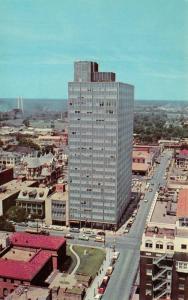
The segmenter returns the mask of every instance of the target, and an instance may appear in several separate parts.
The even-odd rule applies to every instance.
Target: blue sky
[[[16,97],[20,95],[26,98],[67,98],[67,82],[73,80],[73,61],[78,60],[94,60],[100,63],[100,71],[114,71],[117,75],[117,80],[135,85],[135,99],[188,100],[188,0],[61,0],[0,0],[0,97]]]

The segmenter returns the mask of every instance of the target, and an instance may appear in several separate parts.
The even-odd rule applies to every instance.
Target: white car
[[[144,199],[144,202],[148,202],[148,199]]]
[[[94,298],[94,299],[98,299],[98,300],[102,299],[102,294],[97,294]]]
[[[84,234],[78,237],[79,240],[83,240],[88,241],[89,239],[89,237]]]

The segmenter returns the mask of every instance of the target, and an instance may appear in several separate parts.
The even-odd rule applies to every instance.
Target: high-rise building
[[[98,66],[97,62],[80,61],[75,63],[74,68],[74,81],[68,83],[69,103],[69,185],[70,183],[69,195],[70,222],[87,222],[95,226],[112,227],[117,227],[130,199],[131,187],[131,183],[133,120],[134,87],[131,85],[115,81],[115,73],[107,72],[98,72]]]

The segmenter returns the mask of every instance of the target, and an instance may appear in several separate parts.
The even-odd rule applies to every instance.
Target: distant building
[[[175,161],[178,167],[188,170],[188,149],[182,149],[184,150],[179,150],[175,155]]]
[[[66,190],[63,191],[55,192],[46,199],[45,210],[46,210],[45,215],[45,223],[48,225],[68,225],[69,223],[68,201],[68,191]]]
[[[56,183],[58,178],[61,176],[62,172],[62,168],[58,163],[52,153],[51,153],[38,157],[34,157],[28,156],[23,158],[20,168],[17,172],[20,175],[25,175],[28,180],[32,180],[30,179],[36,180],[39,184],[43,184],[48,185],[54,183]]]
[[[142,237],[142,242],[140,250],[140,300],[150,300],[169,299],[173,300],[188,299],[188,189],[177,191],[171,188],[172,189],[161,189],[156,197],[148,215],[146,227]]]
[[[3,185],[0,186],[0,216],[5,214],[8,209],[12,206],[16,204],[16,199],[21,190],[22,190],[28,187],[33,187],[37,185],[37,182],[32,180],[23,180],[25,181],[19,180],[12,180],[7,183]]]
[[[23,155],[15,152],[1,151],[0,152],[0,165],[5,165],[7,167],[14,167],[20,163],[21,161],[21,157],[22,159]]]
[[[22,189],[19,194],[16,200],[16,205],[23,208],[29,215],[37,215],[41,218],[44,218],[45,216],[45,202],[47,198],[52,192],[52,190],[46,187],[47,188],[39,187],[27,187],[23,189]]]
[[[69,192],[70,220],[71,223],[89,222],[96,226],[116,228],[119,224],[122,216],[130,200],[131,188],[131,171],[132,151],[133,129],[133,113],[134,87],[131,85],[115,81],[115,74],[110,72],[99,72],[97,62],[80,61],[75,63],[74,68],[74,81],[69,83],[68,87],[69,99],[68,107],[69,117],[69,176],[70,188]]]
[[[12,180],[13,180],[13,168],[6,168],[5,165],[0,165],[0,185],[4,184]]]

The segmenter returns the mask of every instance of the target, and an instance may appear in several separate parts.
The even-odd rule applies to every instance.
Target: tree
[[[4,146],[3,145],[3,143],[1,139],[0,140],[0,147]]]
[[[20,137],[19,137],[18,141],[18,145],[20,146],[24,146],[32,148],[35,150],[40,150],[40,146],[32,141],[30,138]]]
[[[10,220],[12,220],[16,222],[22,222],[26,221],[26,220],[28,216],[28,215],[24,209],[18,206],[14,206],[10,207],[6,213],[6,217]]]
[[[4,216],[0,216],[0,230],[4,231],[13,232],[15,231],[15,229],[13,225],[8,221],[6,219]]]
[[[29,127],[30,126],[30,122],[29,119],[25,119],[24,118],[23,123],[26,127]]]

